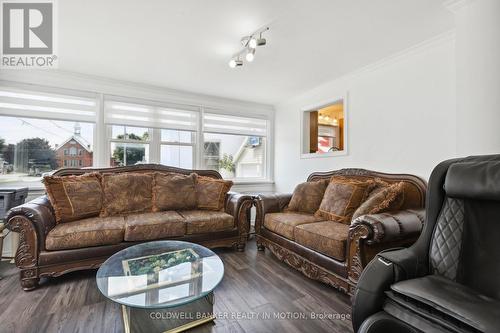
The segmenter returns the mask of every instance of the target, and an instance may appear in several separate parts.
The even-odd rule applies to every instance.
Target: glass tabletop
[[[98,288],[103,295],[116,302],[128,306],[142,308],[163,308],[179,306],[193,301],[205,296],[214,290],[223,278],[224,268],[222,261],[214,252],[200,245],[181,241],[154,241],[129,247],[115,254],[103,263],[99,269],[96,277]]]

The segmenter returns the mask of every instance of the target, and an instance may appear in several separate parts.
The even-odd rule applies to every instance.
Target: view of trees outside
[[[112,159],[111,164],[115,166],[121,166],[132,165],[140,163],[147,163],[149,159],[148,149],[150,145],[139,142],[149,142],[149,130],[146,128],[140,128],[125,126],[120,126],[114,125],[112,128],[112,137],[114,142],[111,143]],[[136,141],[139,143],[131,142],[131,141]]]
[[[37,119],[0,116],[0,186],[18,186],[41,187],[40,179],[44,174],[64,166],[66,158],[77,161],[70,166],[79,166],[78,159],[86,157],[92,159],[93,124],[80,124],[73,122],[45,120]],[[70,144],[77,153],[70,156]],[[84,157],[83,150],[88,156]],[[75,136],[75,131],[79,132]],[[71,139],[76,136],[76,140]]]

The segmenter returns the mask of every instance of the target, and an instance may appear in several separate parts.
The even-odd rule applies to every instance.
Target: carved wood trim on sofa
[[[53,175],[59,176],[74,175],[79,175],[90,172],[111,173],[136,172],[152,172],[156,171],[161,172],[168,172],[184,174],[196,173],[198,175],[210,177],[218,179],[222,179],[220,173],[214,170],[198,170],[186,169],[162,165],[160,164],[137,164],[139,165],[126,166],[114,167],[96,168],[92,167],[84,168],[62,168],[54,172]]]
[[[281,261],[296,269],[309,278],[325,283],[345,293],[350,294],[353,292],[352,287],[347,279],[325,269],[290,250],[275,243],[257,234],[257,240],[260,245],[268,249]]]

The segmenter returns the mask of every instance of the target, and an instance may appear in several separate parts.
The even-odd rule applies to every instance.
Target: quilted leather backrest
[[[430,264],[433,274],[440,275],[476,290],[478,293],[500,300],[500,284],[498,280],[500,273],[500,243],[499,239],[500,231],[500,201],[494,200],[476,200],[468,198],[454,198],[446,197],[441,211],[434,228],[429,251]]]
[[[464,203],[462,199],[446,198],[435,227],[433,236],[431,241],[430,252],[430,263],[434,273],[448,278],[456,281],[459,264],[463,238],[463,233],[465,221],[464,210]]]

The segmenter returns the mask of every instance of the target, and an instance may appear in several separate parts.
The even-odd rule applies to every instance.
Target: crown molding
[[[450,11],[454,13],[456,13],[462,9],[468,6],[476,0],[446,0],[443,2],[443,6]]]
[[[332,79],[295,96],[291,96],[276,104],[276,109],[293,101],[298,100],[307,96],[314,95],[318,92],[324,91],[325,87],[329,87],[333,82],[342,81],[347,81],[355,78],[393,65],[412,57],[417,56],[427,51],[445,44],[448,43],[454,43],[455,39],[455,30],[453,29],[423,41],[410,47],[386,57],[380,60],[360,68],[341,76]]]
[[[391,55],[380,60],[360,68],[345,76],[356,76],[367,72],[371,72],[397,63],[401,61],[410,57],[415,56],[422,53],[434,48],[455,40],[455,30],[453,29],[440,34],[409,47]]]

